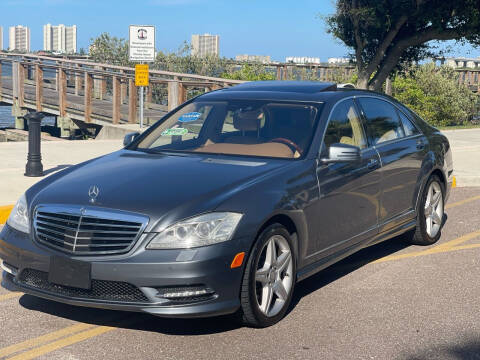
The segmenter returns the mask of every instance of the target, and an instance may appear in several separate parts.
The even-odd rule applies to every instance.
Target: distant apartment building
[[[440,60],[442,64],[444,64],[453,68],[468,68],[472,69],[479,68],[480,66],[480,58],[465,58],[461,57],[459,58],[454,58],[438,59]]]
[[[316,57],[287,57],[286,60],[287,63],[302,64],[320,64],[320,58]]]
[[[348,58],[328,58],[328,64],[335,65],[348,64],[350,63],[350,59]]]
[[[215,35],[205,34],[202,35],[198,34],[194,34],[191,38],[191,47],[192,45],[191,54],[194,56],[204,57],[210,55],[219,56],[219,35]]]
[[[16,26],[9,27],[9,50],[23,51],[28,52],[30,51],[30,29],[21,25]]]
[[[244,54],[240,55],[236,55],[235,60],[241,62],[257,62],[265,64],[270,63],[271,63],[271,58],[270,56],[258,55],[251,55]]]
[[[0,26],[0,51],[3,50],[3,28],[4,27]]]
[[[44,41],[44,45],[43,50],[48,51],[63,53],[77,53],[77,29],[76,25],[70,26],[66,26],[62,24],[55,26],[49,24],[45,24],[43,30]]]

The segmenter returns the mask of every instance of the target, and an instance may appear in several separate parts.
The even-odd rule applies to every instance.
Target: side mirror
[[[123,141],[123,144],[125,147],[131,144],[140,134],[139,132],[133,132],[126,134]]]
[[[339,143],[334,143],[329,148],[329,157],[327,158],[321,159],[321,162],[325,164],[332,163],[337,163],[360,162],[360,148],[352,145]]]

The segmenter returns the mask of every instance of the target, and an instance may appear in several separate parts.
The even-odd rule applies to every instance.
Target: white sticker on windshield
[[[177,120],[180,122],[184,122],[184,123],[188,122],[192,122],[198,120],[202,114],[198,112],[191,112],[189,113],[184,114]]]
[[[188,129],[184,128],[172,128],[164,130],[161,134],[163,136],[180,136],[185,135],[188,133]]]

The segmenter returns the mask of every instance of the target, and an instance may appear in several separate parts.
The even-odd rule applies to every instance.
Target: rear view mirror
[[[328,158],[321,159],[321,162],[325,164],[331,163],[335,163],[339,162],[341,163],[352,162],[356,162],[360,161],[360,148],[352,145],[339,143],[335,143],[330,146],[328,153]]]
[[[125,147],[131,144],[140,134],[139,132],[133,132],[126,134],[123,141],[123,144]]]

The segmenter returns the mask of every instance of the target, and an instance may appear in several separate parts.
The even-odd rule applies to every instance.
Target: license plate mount
[[[52,256],[50,259],[50,269],[48,277],[48,282],[55,284],[75,288],[85,289],[87,290],[91,289],[91,263],[67,258],[59,256]]]

